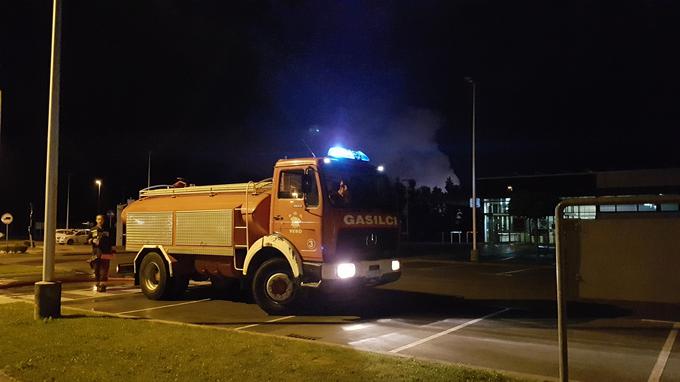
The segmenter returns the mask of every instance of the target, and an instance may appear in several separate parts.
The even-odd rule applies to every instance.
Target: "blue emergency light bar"
[[[352,150],[338,146],[334,146],[336,147],[331,147],[328,151],[328,156],[331,157],[341,159],[351,159],[355,160],[366,161],[366,162],[370,161],[369,157],[361,151],[356,150]]]

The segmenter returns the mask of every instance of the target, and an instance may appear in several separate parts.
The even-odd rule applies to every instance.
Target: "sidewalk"
[[[488,244],[480,243],[478,247],[479,263],[505,263],[531,265],[546,265],[551,266],[555,264],[555,254],[554,247],[550,248],[541,248],[536,246],[511,244]],[[470,262],[471,244],[426,243],[416,242],[402,242],[398,253],[398,257],[406,259],[416,257],[421,259],[463,262]]]
[[[0,290],[19,286],[31,285],[38,281],[42,280],[42,247],[37,247],[24,254],[6,254],[0,255]],[[87,261],[90,257],[90,248],[86,246],[69,246],[65,247],[57,247],[57,252],[55,258],[55,279],[64,282],[77,282],[90,281],[93,277],[93,273]],[[116,276],[116,264],[129,262],[129,255],[124,253],[115,257],[111,264],[110,275]],[[110,277],[110,280],[116,281],[129,280],[129,278],[120,277]]]

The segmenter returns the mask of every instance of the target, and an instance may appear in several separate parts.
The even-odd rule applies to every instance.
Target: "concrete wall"
[[[614,300],[671,303],[680,304],[680,217],[660,214],[637,214],[628,216],[610,217],[599,217],[595,220],[566,220],[561,235],[564,245],[564,253],[567,264],[567,287],[571,298],[603,300]]]

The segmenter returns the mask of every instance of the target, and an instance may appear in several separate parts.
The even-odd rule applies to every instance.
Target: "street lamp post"
[[[476,179],[476,144],[475,140],[476,126],[476,82],[470,77],[465,77],[465,80],[472,85],[472,143],[471,141],[472,149],[472,196],[470,205],[472,210],[472,225],[473,247],[470,254],[470,261],[478,261],[479,259],[477,245],[477,210]]]
[[[101,189],[102,182],[100,179],[96,179],[95,182],[98,188],[97,205],[97,213],[99,213],[101,209],[100,203]]]
[[[61,283],[55,280],[54,270],[55,266],[55,240],[57,202],[58,168],[59,118],[60,72],[61,24],[61,0],[53,0],[51,55],[51,72],[50,79],[46,167],[45,206],[45,212],[42,281],[35,283],[34,292],[35,301],[34,318],[39,319],[51,317],[59,317],[61,310]]]

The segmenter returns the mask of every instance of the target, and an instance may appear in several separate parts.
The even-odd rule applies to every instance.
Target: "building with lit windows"
[[[478,228],[483,234],[483,241],[489,243],[531,243],[541,245],[554,245],[554,217],[550,211],[559,199],[579,197],[637,195],[680,194],[680,168],[665,169],[595,172],[479,178],[478,185],[483,217]],[[606,216],[611,217],[615,214],[646,213],[655,214],[680,213],[678,204],[654,204],[647,203],[638,205],[621,205],[581,206],[567,207],[564,218],[581,219],[595,219]],[[525,217],[511,211],[531,211]],[[514,198],[515,206],[511,207]]]

